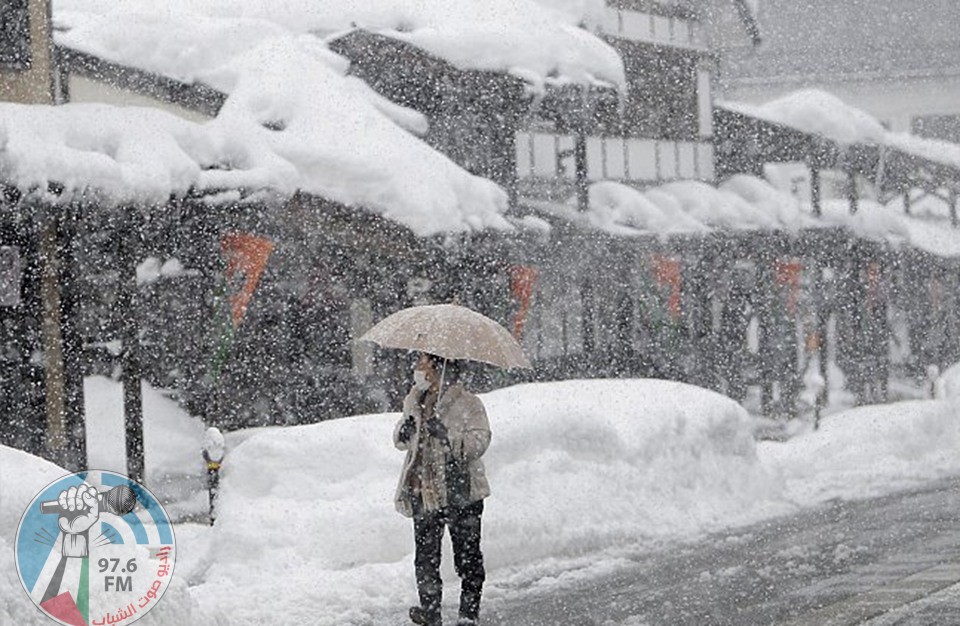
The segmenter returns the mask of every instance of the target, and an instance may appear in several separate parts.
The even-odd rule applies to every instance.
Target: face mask
[[[420,370],[414,370],[413,376],[415,385],[420,391],[425,391],[430,388],[431,385],[429,380],[428,380],[424,371]]]

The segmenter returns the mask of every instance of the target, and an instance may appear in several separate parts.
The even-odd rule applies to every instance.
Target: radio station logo
[[[107,471],[90,470],[66,476],[49,485],[36,496],[22,516],[16,536],[16,561],[18,574],[25,590],[39,609],[56,622],[69,626],[123,625],[134,622],[156,606],[169,584],[173,574],[176,550],[172,525],[160,502],[143,486],[122,475]]]

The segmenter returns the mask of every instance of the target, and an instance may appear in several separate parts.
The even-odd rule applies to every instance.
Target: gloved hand
[[[431,436],[441,440],[446,440],[448,436],[447,427],[438,418],[434,417],[426,421],[425,427],[427,431]]]
[[[401,425],[397,433],[397,439],[402,443],[408,442],[416,431],[416,425],[413,417],[409,416]]]

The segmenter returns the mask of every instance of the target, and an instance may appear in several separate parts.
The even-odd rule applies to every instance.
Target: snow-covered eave
[[[954,169],[960,176],[960,145],[954,144],[944,141],[932,140],[908,134],[885,131],[879,137],[865,140],[849,141],[810,130],[781,117],[769,114],[761,107],[730,101],[716,101],[715,106],[724,110],[759,120],[777,127],[784,128],[816,138],[821,142],[834,144],[841,151],[852,152],[881,149],[895,151],[920,159]],[[851,109],[863,115],[868,114],[847,105]],[[944,157],[945,152],[951,156]]]
[[[200,125],[154,108],[120,107],[98,104],[70,104],[61,106],[0,104],[0,180],[17,202],[56,207],[73,206],[160,208],[187,197],[203,197],[206,205],[236,205],[256,203],[269,208],[284,205],[294,194],[306,194],[328,203],[376,215],[421,237],[487,230],[513,230],[513,226],[493,209],[506,202],[504,193],[495,184],[454,169],[448,181],[411,189],[409,197],[398,197],[397,180],[358,180],[366,189],[334,188],[334,194],[326,193],[326,180],[315,181],[300,166],[284,157],[283,150],[267,143],[273,132],[249,122],[218,118]],[[380,201],[379,206],[351,199],[366,197]]]
[[[143,69],[113,61],[68,45],[56,43],[55,52],[60,60],[61,68],[69,74],[75,74],[110,86],[114,88],[178,105],[206,116],[215,117],[225,102],[227,94],[220,90],[200,82],[186,83],[175,78]]]
[[[528,93],[540,94],[555,89],[560,89],[573,85],[607,91],[619,94],[626,90],[625,74],[614,80],[588,73],[580,76],[569,76],[558,71],[545,76],[522,67],[477,67],[444,57],[421,46],[401,32],[385,30],[376,31],[363,28],[356,28],[327,35],[322,39],[330,49],[350,61],[352,65],[369,67],[374,59],[378,68],[384,72],[390,72],[393,64],[401,62],[408,67],[412,62],[419,67],[424,81],[436,79],[443,75],[461,75],[478,74],[517,80],[524,84]]]

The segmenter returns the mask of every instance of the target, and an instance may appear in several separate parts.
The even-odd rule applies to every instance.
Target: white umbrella
[[[505,368],[531,368],[530,364],[518,343],[505,328],[490,318],[462,306],[449,304],[410,307],[397,312],[385,318],[359,338],[360,341],[369,341],[386,348],[406,349],[429,353],[450,360],[468,360],[477,361]]]

